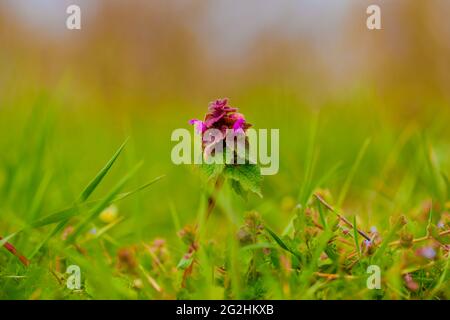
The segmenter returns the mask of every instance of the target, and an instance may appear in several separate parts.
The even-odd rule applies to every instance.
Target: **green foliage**
[[[235,191],[240,195],[246,197],[248,192],[252,192],[258,195],[262,198],[261,188],[262,178],[259,166],[252,164],[239,164],[235,165],[226,165],[224,172],[224,177],[225,177],[232,181],[233,186]]]
[[[262,180],[261,171],[258,165],[249,163],[248,162],[241,164],[225,164],[225,154],[223,163],[214,163],[210,164],[204,163],[200,165],[201,170],[209,181],[215,181],[222,177],[228,180],[235,193],[247,200],[248,193],[251,192],[262,198],[262,193],[261,188]]]

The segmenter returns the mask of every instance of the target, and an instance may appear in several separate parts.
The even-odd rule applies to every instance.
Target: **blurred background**
[[[1,19],[2,89],[8,92],[11,87],[17,90],[31,82],[36,90],[43,88],[53,90],[64,83],[71,88],[71,99],[88,100],[95,96],[106,101],[109,109],[128,109],[136,104],[138,108],[155,109],[155,102],[171,100],[192,101],[202,104],[205,99],[222,95],[243,96],[245,92],[269,87],[292,92],[316,106],[333,97],[369,84],[376,94],[389,101],[396,100],[410,117],[427,108],[426,101],[448,98],[449,39],[450,25],[446,18],[450,5],[445,0],[419,1],[300,0],[264,1],[159,1],[114,1],[2,0],[0,9]],[[66,7],[71,4],[79,4],[82,11],[82,31],[73,31],[65,29]],[[366,7],[374,2],[382,7],[382,30],[371,32],[366,27]],[[130,102],[130,97],[140,103]]]
[[[266,199],[239,203],[240,210],[257,209],[272,223],[281,228],[289,218],[289,208],[297,197],[304,173],[305,152],[311,120],[319,114],[317,173],[341,162],[343,170],[327,187],[334,193],[338,192],[363,142],[370,137],[372,142],[351,187],[345,208],[361,212],[364,218],[370,217],[369,199],[378,206],[378,210],[392,209],[396,193],[407,177],[415,176],[413,191],[418,197],[409,207],[418,205],[430,195],[426,177],[421,177],[421,163],[416,161],[416,146],[406,144],[417,133],[426,135],[433,143],[433,151],[442,171],[449,171],[450,30],[450,2],[445,0],[364,1],[360,0],[213,0],[151,0],[147,1],[91,0],[0,0],[0,185],[2,189],[2,209],[3,233],[14,230],[32,203],[23,200],[33,197],[40,186],[46,190],[38,212],[43,215],[70,203],[128,135],[131,139],[118,168],[108,180],[105,189],[140,159],[146,160],[142,172],[136,179],[136,185],[161,174],[168,176],[154,188],[120,205],[123,215],[133,217],[123,222],[129,227],[121,229],[124,237],[140,234],[149,239],[161,235],[175,235],[169,212],[170,204],[174,204],[185,224],[195,219],[200,186],[198,174],[188,166],[175,167],[170,160],[172,129],[188,126],[187,120],[204,116],[209,101],[227,96],[232,106],[236,106],[256,128],[279,128],[281,137],[280,174],[265,178],[263,192]],[[366,27],[366,9],[369,4],[379,4],[382,11],[382,30],[369,31]],[[66,7],[71,4],[79,4],[82,14],[82,30],[66,30]],[[383,190],[374,188],[380,179],[388,183]],[[48,186],[41,185],[47,176]]]

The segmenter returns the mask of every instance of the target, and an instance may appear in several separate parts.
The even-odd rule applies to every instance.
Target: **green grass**
[[[147,113],[130,109],[129,115],[115,115],[103,108],[74,110],[63,108],[66,100],[57,93],[29,97],[0,109],[0,237],[0,299],[367,299],[448,299],[450,295],[449,278],[449,197],[450,146],[445,134],[447,121],[433,120],[431,127],[424,123],[394,122],[386,112],[373,110],[368,118],[365,106],[377,104],[375,98],[356,96],[343,104],[337,101],[322,109],[320,113],[312,112],[300,101],[269,92],[232,99],[255,128],[280,128],[280,173],[264,177],[262,192],[264,197],[252,196],[246,201],[239,197],[226,184],[218,191],[202,179],[200,172],[191,166],[174,166],[170,160],[170,134],[173,129],[187,126],[186,122],[201,110],[188,104],[181,109],[176,103],[164,105],[166,111]],[[77,291],[67,290],[65,269],[73,263],[81,267],[82,289]],[[366,286],[368,265],[377,265],[381,268],[382,286],[381,290],[369,290]],[[102,218],[101,213],[112,204],[118,207],[118,217],[110,222]],[[8,242],[31,261],[27,267],[4,246]],[[434,247],[436,257],[428,259],[417,254],[422,247]],[[212,195],[217,199],[214,209],[208,217],[208,199]],[[374,241],[372,246],[366,247],[364,234]],[[416,287],[404,279],[406,274],[410,275]],[[376,225],[377,233],[370,231]]]

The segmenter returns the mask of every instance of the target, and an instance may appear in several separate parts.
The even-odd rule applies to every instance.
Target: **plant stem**
[[[341,215],[337,213],[337,211],[322,198],[319,195],[315,194],[313,195],[329,210],[335,213],[338,217],[341,220],[346,224],[352,228],[354,228],[353,224],[349,222],[346,218]],[[414,239],[411,241],[414,243],[420,242],[432,239],[434,239],[432,235],[428,235],[426,236]],[[389,246],[393,246],[400,245],[401,241],[400,240],[396,240],[389,243]],[[439,233],[439,236],[446,236],[450,234],[450,229],[446,230]],[[358,233],[368,240],[371,240],[364,232],[357,229],[356,229]]]
[[[426,236],[414,239],[411,241],[414,243],[420,242],[432,239],[434,239],[434,237],[430,235],[428,235]],[[400,245],[401,243],[400,239],[389,243],[389,246],[393,246]],[[450,234],[450,229],[448,230],[446,230],[439,233],[439,236],[445,236]]]
[[[370,237],[364,232],[354,227],[354,225],[343,216],[341,215],[330,205],[322,198],[317,194],[314,194],[314,195],[317,199],[319,201],[329,210],[337,215],[338,218],[351,228],[356,230],[359,234],[365,238],[365,239],[370,241]]]
[[[215,208],[217,195],[221,188],[223,184],[223,180],[222,178],[218,178],[214,186],[214,189],[210,196],[208,198],[208,206],[206,214],[206,219],[207,221],[214,208]]]

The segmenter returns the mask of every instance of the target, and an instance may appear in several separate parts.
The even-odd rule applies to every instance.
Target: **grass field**
[[[193,165],[172,165],[170,132],[177,127],[189,128],[187,120],[205,112],[207,107],[188,105],[180,112],[176,102],[159,107],[165,112],[115,116],[107,111],[65,109],[63,92],[41,92],[13,105],[3,105],[0,111],[1,140],[0,179],[1,245],[5,247],[0,253],[0,299],[262,299],[449,299],[449,185],[448,180],[450,147],[445,119],[432,118],[433,126],[427,129],[424,123],[399,120],[375,107],[370,113],[365,111],[380,102],[367,93],[359,93],[344,102],[335,101],[320,110],[312,111],[298,100],[286,94],[272,92],[231,100],[256,128],[280,128],[280,170],[277,175],[264,177],[262,189],[263,197],[251,196],[245,201],[233,193],[227,185],[216,193]],[[66,287],[68,265],[78,265],[81,271],[81,290],[71,290]],[[369,265],[378,265],[381,272],[381,289],[370,290],[366,285]],[[210,216],[206,218],[208,196],[214,196],[216,204]],[[6,240],[21,253],[14,254],[6,250]],[[353,224],[362,232],[354,232]]]

